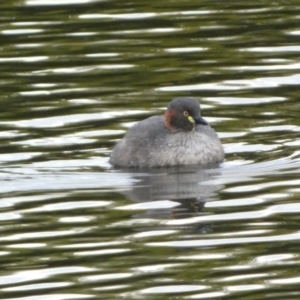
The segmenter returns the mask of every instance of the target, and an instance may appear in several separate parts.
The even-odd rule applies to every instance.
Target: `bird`
[[[191,97],[179,97],[172,100],[168,105],[164,116],[153,116],[139,122],[132,126],[121,140],[116,144],[111,153],[109,163],[115,168],[124,168],[147,169],[166,167],[170,167],[194,165],[205,167],[219,165],[224,159],[224,149],[216,132],[201,115],[201,110],[199,101]]]

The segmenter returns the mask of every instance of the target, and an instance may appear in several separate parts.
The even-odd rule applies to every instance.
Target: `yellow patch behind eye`
[[[194,117],[188,116],[188,119],[191,123],[195,124],[195,120],[192,118]]]

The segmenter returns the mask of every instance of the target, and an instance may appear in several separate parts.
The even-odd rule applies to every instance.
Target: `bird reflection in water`
[[[206,202],[214,199],[216,192],[222,188],[222,185],[213,183],[213,178],[221,172],[217,169],[202,169],[198,167],[187,167],[182,167],[159,169],[154,169],[146,173],[140,172],[130,173],[137,180],[135,185],[131,189],[124,192],[127,197],[134,202],[153,202],[153,208],[148,209],[144,214],[144,217],[160,218],[184,218],[202,213]],[[159,206],[162,200],[177,202],[178,205],[166,208]]]

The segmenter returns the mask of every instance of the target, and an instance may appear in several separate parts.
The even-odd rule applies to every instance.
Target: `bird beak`
[[[198,117],[194,117],[195,123],[198,124],[204,125],[208,125],[207,121],[203,118],[200,116],[196,116]]]

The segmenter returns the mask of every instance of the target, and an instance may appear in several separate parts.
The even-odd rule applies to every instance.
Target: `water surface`
[[[72,1],[16,0],[0,4],[1,13],[0,136],[1,143],[0,164],[1,223],[0,276],[1,298],[18,300],[83,299],[87,298],[106,299],[232,299],[299,299],[299,217],[300,173],[299,136],[299,73],[300,7],[297,1],[261,2],[257,3],[213,1],[158,2]],[[226,152],[226,160],[219,168],[207,170],[196,168],[163,169],[147,172],[113,170],[107,161],[113,146],[135,122],[153,115],[162,114],[169,101],[177,96],[191,96],[200,98],[203,115],[218,132]]]

